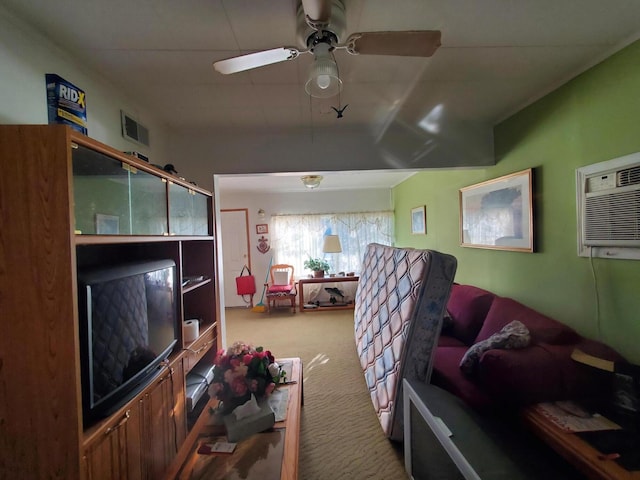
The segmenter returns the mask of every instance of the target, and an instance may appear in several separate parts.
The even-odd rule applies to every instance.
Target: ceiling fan
[[[216,71],[225,74],[231,74],[294,59],[301,54],[310,53],[314,55],[314,60],[305,89],[310,96],[318,98],[329,98],[340,92],[342,85],[335,60],[332,52],[336,49],[344,49],[349,53],[355,55],[386,55],[428,57],[432,56],[441,44],[441,32],[434,30],[410,31],[386,31],[353,33],[342,43],[345,27],[345,10],[341,0],[302,0],[298,12],[298,39],[304,47],[300,49],[293,47],[281,47],[217,61],[213,64]]]

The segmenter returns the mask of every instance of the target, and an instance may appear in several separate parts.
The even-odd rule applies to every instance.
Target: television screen
[[[403,379],[405,469],[412,480],[440,479],[445,480],[463,479],[470,480],[477,480],[481,478],[452,440],[452,433],[440,417],[435,417],[409,382]]]
[[[114,266],[79,272],[78,277],[83,403],[85,422],[110,414],[148,384],[155,375],[161,362],[167,358],[177,341],[178,312],[176,266],[172,260],[159,260]]]

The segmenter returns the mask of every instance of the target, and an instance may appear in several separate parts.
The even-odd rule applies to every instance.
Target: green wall
[[[636,346],[640,338],[640,261],[627,260],[593,259],[598,296],[590,259],[577,256],[575,169],[580,167],[640,151],[640,41],[638,41],[495,127],[496,166],[481,169],[425,171],[415,175],[395,188],[393,192],[396,217],[396,245],[432,249],[452,254],[458,258],[457,282],[472,284],[515,299],[574,328],[587,337],[599,340],[615,348],[633,363],[640,364],[640,349]],[[528,168],[534,168],[534,228],[536,241],[535,254],[459,247],[459,188]],[[427,235],[411,235],[410,230],[410,209],[419,205],[427,205]]]

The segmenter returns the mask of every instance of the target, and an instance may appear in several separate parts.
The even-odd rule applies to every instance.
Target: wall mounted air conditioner
[[[576,169],[578,228],[578,255],[583,256],[626,259],[640,259],[640,153],[635,153],[626,156]]]

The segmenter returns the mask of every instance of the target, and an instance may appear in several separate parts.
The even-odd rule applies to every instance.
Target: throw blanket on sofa
[[[374,407],[385,434],[394,440],[402,440],[402,378],[408,378],[428,382],[431,374],[431,361],[440,331],[443,317],[457,265],[455,257],[434,251],[391,247],[375,244],[369,244],[365,253],[357,291],[354,315],[355,323],[355,338],[357,350]]]

